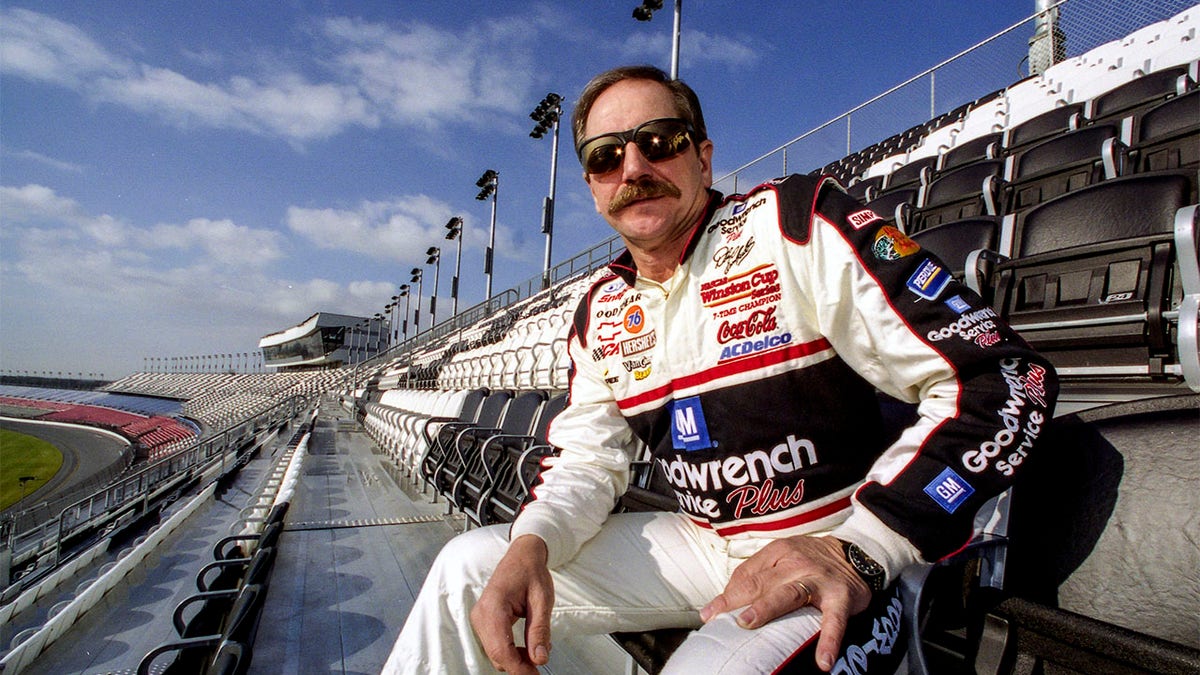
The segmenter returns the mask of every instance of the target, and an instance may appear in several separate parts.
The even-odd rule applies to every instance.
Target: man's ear
[[[712,157],[714,146],[711,140],[706,139],[697,145],[698,158],[701,163],[701,170],[702,174],[705,178],[705,188],[711,188],[713,180],[712,169]]]

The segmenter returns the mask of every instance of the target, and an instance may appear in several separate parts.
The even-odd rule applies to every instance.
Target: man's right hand
[[[470,614],[471,624],[482,646],[495,668],[503,672],[524,675],[534,675],[538,672],[536,666],[547,664],[550,647],[550,614],[554,601],[553,582],[547,566],[547,550],[544,540],[532,535],[524,535],[512,541]],[[519,648],[514,644],[512,627],[520,617],[526,619],[525,648]]]

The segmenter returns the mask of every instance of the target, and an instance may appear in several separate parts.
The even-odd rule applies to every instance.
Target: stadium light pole
[[[378,355],[380,352],[380,345],[382,341],[383,333],[383,321],[386,318],[383,313],[377,313],[373,316],[375,323],[375,330],[374,355]]]
[[[390,297],[389,303],[384,307],[389,323],[389,329],[387,335],[387,344],[389,349],[393,347],[396,341],[397,325],[395,319],[396,309],[398,305],[398,294]]]
[[[562,110],[561,106],[562,96],[552,92],[546,95],[530,115],[537,124],[530,134],[533,139],[541,139],[547,131],[552,131],[552,147],[549,192],[543,204],[542,223],[542,233],[546,235],[544,258],[542,286],[543,291],[550,287],[550,273],[552,250],[553,226],[559,134],[559,122]]]
[[[410,303],[409,284],[403,284],[399,287],[400,291],[397,295],[405,299],[405,309],[402,324],[402,329],[403,339],[407,341],[407,328]]]
[[[436,313],[436,300],[440,283],[440,248],[432,246],[427,249],[426,253],[427,257],[426,262],[427,265],[432,264],[435,266],[435,274],[434,285],[430,301],[431,328],[437,324]]]
[[[672,55],[670,75],[672,80],[678,79],[679,52],[680,47],[681,9],[682,0],[674,0],[674,17],[672,43]],[[639,21],[651,21],[654,12],[663,9],[663,0],[645,0],[642,4],[634,9],[632,16]]]
[[[485,255],[484,273],[486,277],[485,302],[492,297],[493,266],[498,188],[498,173],[489,168],[476,182],[476,186],[480,188],[480,192],[476,195],[476,199],[482,201],[486,200],[490,197],[492,201],[491,212],[491,221],[489,233],[489,242]]]
[[[451,218],[445,227],[448,231],[444,238],[447,240],[457,240],[457,249],[454,274],[452,281],[451,295],[452,301],[452,316],[457,316],[460,271],[461,267],[463,219],[456,216]]]
[[[420,333],[419,325],[420,303],[423,292],[422,272],[421,268],[413,267],[410,273],[411,275],[410,282],[417,284],[417,306],[414,312],[414,336]]]

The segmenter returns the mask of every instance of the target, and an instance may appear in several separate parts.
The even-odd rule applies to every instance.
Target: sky
[[[362,315],[378,313],[415,266],[425,268],[422,324],[426,325],[435,269],[424,264],[427,247],[441,246],[438,319],[446,319],[457,244],[444,239],[449,218],[464,218],[459,308],[484,300],[483,260],[492,202],[476,200],[476,181],[488,168],[499,172],[493,293],[540,275],[545,245],[539,215],[550,181],[551,138],[532,139],[530,113],[550,91],[564,96],[564,120],[589,77],[616,64],[649,63],[668,69],[671,57],[671,2],[648,23],[631,19],[634,0],[391,2],[219,1],[176,2],[0,1],[0,371],[81,373],[116,378],[144,369],[147,358],[252,352],[262,336],[296,325],[317,311]],[[808,0],[804,2],[684,1],[679,75],[699,93],[715,149],[714,172],[718,177],[1029,15],[1034,0]],[[558,262],[612,236],[586,191],[566,126],[560,140],[553,259]]]

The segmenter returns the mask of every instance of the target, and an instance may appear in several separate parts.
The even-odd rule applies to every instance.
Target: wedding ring
[[[813,595],[812,591],[806,584],[799,580],[792,582],[792,584],[800,589],[804,594],[804,600],[801,606],[807,605],[811,603]]]

